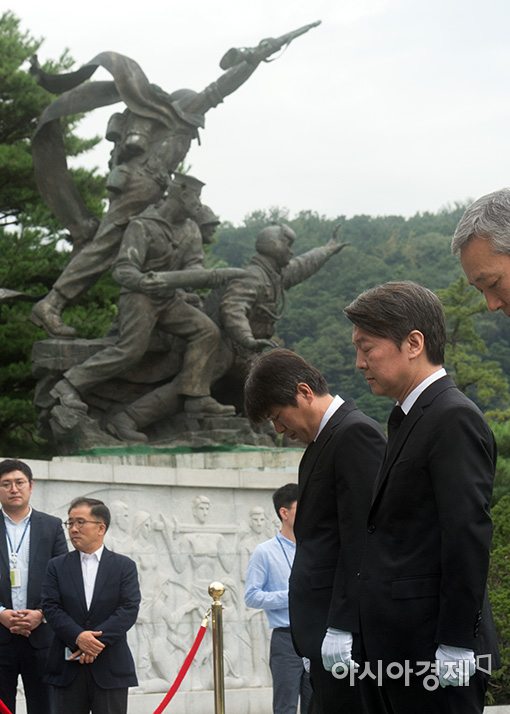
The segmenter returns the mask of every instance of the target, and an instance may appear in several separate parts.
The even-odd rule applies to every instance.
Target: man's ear
[[[408,353],[410,359],[415,359],[423,354],[425,349],[425,339],[423,333],[418,330],[412,330],[406,338],[405,341]]]
[[[308,404],[313,400],[314,394],[313,390],[309,386],[307,383],[301,383],[297,384],[296,391],[296,395],[297,397],[301,396]]]

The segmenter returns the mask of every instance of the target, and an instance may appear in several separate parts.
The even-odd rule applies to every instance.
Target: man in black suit
[[[75,551],[54,559],[49,563],[42,594],[44,614],[56,634],[50,650],[47,667],[47,681],[54,686],[57,714],[126,714],[128,687],[137,684],[134,662],[127,643],[126,634],[136,621],[140,600],[140,594],[136,565],[130,558],[110,551],[103,545],[104,537],[110,523],[110,511],[101,500],[82,497],[74,500],[69,508],[67,526]]]
[[[478,667],[488,670],[489,658],[476,660],[477,655],[490,655],[494,667],[497,649],[486,589],[492,527],[489,512],[496,458],[495,440],[479,409],[458,389],[442,367],[446,337],[444,315],[440,302],[432,292],[413,282],[388,283],[364,292],[344,310],[352,324],[357,366],[363,373],[373,393],[398,400],[388,423],[389,436],[387,453],[377,480],[367,523],[367,540],[361,571],[360,614],[361,636],[366,657],[374,670],[379,662],[382,667],[382,694],[389,714],[482,714],[488,678]],[[369,708],[370,714],[381,711]]]
[[[269,417],[277,431],[308,445],[300,464],[298,502],[295,521],[296,553],[289,584],[290,623],[296,652],[309,659],[315,711],[321,714],[336,714],[341,711],[357,714],[364,712],[359,687],[350,685],[349,679],[336,679],[330,669],[345,648],[351,648],[354,634],[355,656],[360,656],[356,650],[358,627],[357,595],[359,580],[357,576],[366,529],[366,520],[375,478],[384,454],[385,439],[378,425],[358,409],[354,403],[330,394],[324,376],[292,351],[276,349],[261,356],[254,364],[245,385],[246,411],[255,423]]]
[[[43,682],[44,666],[52,636],[51,628],[46,624],[41,607],[41,587],[47,563],[53,557],[67,552],[67,545],[60,519],[31,508],[30,501],[33,488],[33,475],[29,465],[13,458],[0,461],[0,501],[2,508],[0,519],[0,698],[14,714],[15,708],[17,682],[20,674],[24,687],[28,714],[49,714],[52,710],[50,700],[50,688]]]

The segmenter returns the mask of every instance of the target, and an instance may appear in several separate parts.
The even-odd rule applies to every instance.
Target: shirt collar
[[[324,414],[321,420],[317,434],[315,436],[314,441],[316,441],[322,431],[330,419],[333,415],[344,402],[344,401],[339,395],[335,395],[335,396],[327,409]]]
[[[32,515],[32,509],[33,508],[29,507],[29,511],[27,515],[20,521],[17,522],[11,519],[10,516],[1,509],[1,511],[4,517],[4,519],[14,526],[19,526],[19,525],[27,523],[30,519]]]
[[[85,553],[80,551],[80,558],[81,562],[92,559],[95,557],[96,558],[98,562],[100,562],[104,547],[104,545],[103,545],[98,549],[92,553]]]
[[[283,535],[281,532],[278,532],[275,539],[280,540],[293,547],[295,547],[296,544],[292,541],[284,536]]]
[[[400,405],[403,412],[407,415],[418,398],[425,390],[429,386],[434,382],[447,375],[446,370],[442,367],[430,375],[414,388],[411,392]]]

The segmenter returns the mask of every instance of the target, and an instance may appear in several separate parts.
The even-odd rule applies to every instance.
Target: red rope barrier
[[[161,714],[167,706],[178,690],[189,669],[199,647],[204,637],[207,627],[207,616],[202,622],[197,634],[195,640],[184,661],[173,683],[162,701],[154,711],[153,714]],[[10,714],[7,709],[6,714]],[[0,710],[0,714],[4,713]]]
[[[0,698],[0,714],[12,714],[12,713],[9,708],[5,705],[3,701]]]

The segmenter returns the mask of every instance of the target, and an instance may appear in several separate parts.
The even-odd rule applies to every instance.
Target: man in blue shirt
[[[301,714],[307,714],[311,698],[311,688],[308,675],[304,668],[302,659],[295,651],[292,641],[290,629],[288,597],[288,583],[296,548],[293,528],[296,511],[298,488],[297,484],[289,483],[274,492],[273,499],[275,510],[281,522],[280,532],[273,538],[258,545],[251,556],[248,566],[245,584],[245,602],[248,607],[259,608],[265,610],[272,632],[270,650],[270,665],[273,681],[273,714],[296,714],[299,696],[301,699]]]

